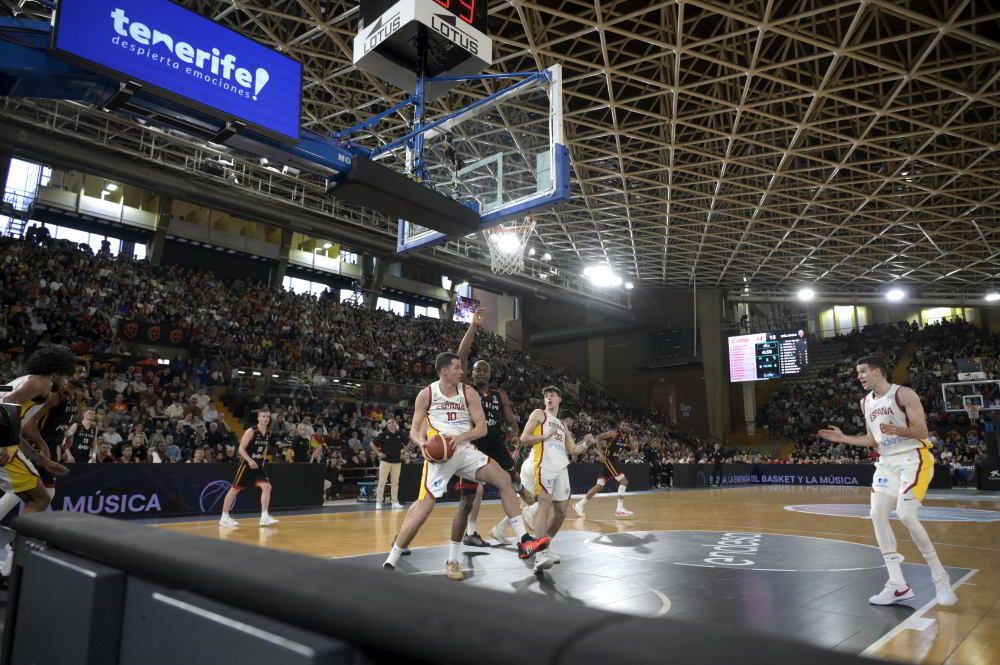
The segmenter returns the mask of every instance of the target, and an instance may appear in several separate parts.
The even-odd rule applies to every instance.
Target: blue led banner
[[[294,139],[299,139],[301,66],[298,62],[212,21],[166,0],[61,0],[57,9],[54,48],[86,66],[121,79],[135,80],[156,88],[179,101],[226,119],[238,119],[271,133]]]

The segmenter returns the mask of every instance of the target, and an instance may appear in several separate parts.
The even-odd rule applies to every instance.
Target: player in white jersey
[[[454,442],[454,454],[446,462],[431,462],[426,455],[419,497],[407,514],[383,568],[392,570],[434,508],[436,499],[445,494],[448,482],[453,475],[472,482],[485,481],[499,490],[503,507],[520,541],[518,545],[519,558],[528,559],[548,546],[549,538],[531,538],[524,527],[517,498],[509,474],[469,443],[487,433],[487,423],[479,395],[473,387],[462,383],[464,373],[460,358],[454,353],[446,352],[438,355],[434,365],[440,379],[420,392],[416,399],[409,439],[423,451],[429,438],[435,434],[440,434]],[[459,580],[464,578],[458,558],[465,526],[453,524],[451,541],[446,571],[449,579]]]
[[[571,432],[576,415],[568,411],[559,411],[561,400],[561,391],[553,385],[543,389],[544,409],[535,409],[522,431],[521,444],[533,446],[520,471],[522,483],[527,491],[534,495],[536,502],[525,510],[525,518],[532,522],[536,536],[553,539],[561,527],[566,515],[571,494],[568,468],[570,454],[578,454],[585,451],[592,439],[588,436],[578,445]],[[543,552],[536,556],[534,570],[539,572],[551,567],[559,559],[548,552]]]
[[[896,541],[890,522],[890,514],[894,509],[930,568],[939,604],[953,606],[957,601],[948,576],[926,531],[916,516],[925,496],[934,472],[934,460],[931,454],[925,413],[919,398],[912,389],[889,383],[887,365],[881,358],[870,356],[859,359],[856,364],[858,378],[863,388],[870,391],[859,404],[865,415],[867,433],[856,436],[845,435],[838,427],[829,426],[818,433],[823,439],[864,447],[877,447],[880,456],[873,479],[870,514],[876,537],[889,573],[889,580],[882,591],[869,599],[870,604],[887,605],[913,598],[915,594],[905,581],[901,566],[903,558],[897,551]]]

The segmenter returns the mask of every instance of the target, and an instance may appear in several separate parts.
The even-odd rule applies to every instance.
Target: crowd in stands
[[[904,383],[915,390],[924,404],[934,453],[939,462],[952,465],[956,481],[964,482],[971,473],[971,468],[986,452],[979,433],[966,414],[945,411],[940,383],[957,380],[956,358],[981,358],[984,372],[993,376],[1000,374],[1000,337],[960,319],[938,321],[922,328],[916,322],[866,326],[863,330],[818,342],[835,348],[841,353],[833,365],[815,369],[809,377],[788,382],[772,396],[761,417],[772,435],[794,441],[793,461],[807,463],[817,462],[864,461],[873,456],[866,449],[828,443],[816,438],[816,432],[827,424],[835,425],[851,434],[862,433],[865,427],[859,404],[865,393],[856,379],[854,360],[865,355],[877,355],[884,358],[892,368],[904,346],[910,344],[913,351]]]
[[[143,372],[137,384],[128,376],[101,376],[102,385],[88,390],[87,403],[97,406],[101,427],[111,424],[123,439],[140,425],[148,440],[157,434],[158,420],[145,413],[151,408],[165,410],[172,406],[173,391],[157,406],[152,398],[164,393],[160,386],[178,383],[190,391],[180,396],[186,413],[163,422],[163,435],[175,438],[168,449],[181,448],[182,459],[193,458],[197,447],[186,437],[178,441],[178,428],[193,429],[184,422],[204,420],[198,413],[188,414],[188,396],[197,386],[211,391],[228,383],[239,366],[303,374],[310,385],[321,379],[344,378],[418,386],[434,381],[433,360],[438,351],[457,348],[466,325],[429,318],[411,318],[340,302],[334,290],[319,297],[266,288],[242,280],[220,279],[209,272],[174,265],[159,266],[81,249],[78,245],[35,235],[32,242],[0,239],[3,293],[0,297],[0,340],[29,348],[53,344],[67,345],[80,354],[127,353],[133,350],[115,335],[125,321],[183,327],[189,341],[186,352],[170,359],[169,366]],[[494,333],[480,331],[472,354],[490,360],[495,384],[507,390],[522,419],[541,404],[541,388],[551,383],[566,388],[567,399],[595,431],[607,431],[626,419],[639,434],[631,458],[619,461],[639,463],[665,452],[673,455],[694,454],[703,443],[695,434],[669,431],[664,418],[643,414],[582,381],[571,372],[525,353]],[[384,425],[385,413],[374,407],[319,400],[282,403],[278,397],[268,406],[274,410],[274,429],[280,445],[278,460],[323,463],[338,471],[375,465],[370,443]],[[232,459],[225,446],[197,455],[210,460]],[[404,432],[408,430],[407,414],[404,409],[396,413]],[[404,453],[409,461],[419,461],[414,450]]]
[[[466,325],[438,319],[404,317],[339,301],[336,290],[316,296],[269,288],[240,279],[220,279],[207,271],[89,253],[73,244],[35,235],[32,242],[0,238],[0,341],[29,348],[59,343],[81,354],[127,354],[136,350],[115,336],[125,321],[181,326],[190,342],[166,365],[140,358],[128,369],[95,366],[80,401],[97,409],[105,445],[99,459],[175,462],[233,461],[238,434],[229,431],[212,398],[222,388],[228,388],[239,366],[301,374],[307,386],[344,378],[415,386],[434,381],[434,355],[457,348]],[[978,453],[978,442],[970,442],[966,424],[935,409],[935,382],[955,374],[952,358],[973,355],[1000,357],[1000,340],[961,322],[926,327],[905,324],[869,327],[826,342],[841,347],[845,359],[777,392],[760,415],[772,433],[797,442],[792,457],[728,449],[729,460],[755,462],[848,462],[869,460],[867,450],[816,442],[815,433],[822,425],[833,424],[857,432],[864,425],[857,404],[862,396],[849,359],[880,352],[891,364],[907,342],[918,343],[909,381],[925,400],[934,426],[955,426],[941,434],[940,452],[963,464]],[[491,362],[494,384],[507,390],[522,422],[541,404],[541,388],[552,383],[565,389],[567,404],[579,413],[579,433],[613,430],[624,420],[631,426],[634,446],[619,463],[649,464],[656,478],[673,463],[706,461],[712,441],[706,436],[674,427],[663,416],[638,411],[570,372],[531,355],[496,334],[480,330],[471,355]],[[296,399],[256,394],[251,409],[269,407],[277,445],[273,461],[325,464],[336,492],[353,471],[377,466],[371,445],[389,418],[397,418],[404,433],[409,431],[409,409],[302,396]],[[6,356],[0,368],[9,377],[22,357]],[[404,450],[405,462],[421,462],[415,450]],[[593,449],[578,459],[596,461]]]

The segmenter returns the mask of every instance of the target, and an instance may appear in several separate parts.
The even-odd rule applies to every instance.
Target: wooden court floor
[[[587,505],[587,519],[577,518],[572,510],[553,549],[563,551],[559,543],[582,542],[573,531],[602,534],[604,539],[627,538],[637,532],[725,532],[772,534],[771,542],[806,542],[822,546],[860,549],[869,559],[879,553],[851,545],[875,546],[875,540],[869,520],[857,517],[794,512],[785,506],[836,506],[862,514],[870,496],[868,488],[750,487],[707,490],[650,492],[628,496],[627,507],[636,513],[630,519],[613,518],[614,499],[602,496]],[[954,665],[1000,665],[1000,521],[924,521],[944,565],[950,569],[967,569],[953,574],[959,603],[952,607],[938,607],[934,602],[921,602],[920,607],[892,607],[897,625],[864,649],[854,647],[849,650],[906,662]],[[376,567],[388,549],[404,515],[404,511],[363,511],[283,516],[277,528],[257,528],[255,516],[243,516],[239,528],[221,529],[212,521],[161,524],[161,528],[326,558],[361,557],[358,562]],[[965,495],[958,491],[942,495],[929,495],[926,508],[953,509],[945,519],[961,519],[963,514],[986,516],[1000,512],[1000,497]],[[437,507],[411,547],[432,548],[446,545],[455,504],[442,504]],[[885,578],[884,570],[872,569],[849,601],[851,608],[817,606],[834,613],[875,611],[856,595],[878,592]],[[901,523],[893,522],[900,550],[910,565],[924,563]],[[483,505],[478,528],[485,538],[489,529],[502,516],[499,504]],[[706,567],[685,569],[702,576],[734,574]],[[443,568],[443,556],[435,556],[434,561],[413,557],[429,569]],[[585,558],[602,556],[592,550],[580,550]],[[827,583],[839,573],[823,569]],[[549,572],[558,579],[560,567]],[[569,575],[573,566],[564,566],[564,574]]]

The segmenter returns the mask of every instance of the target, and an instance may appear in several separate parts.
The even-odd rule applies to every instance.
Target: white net
[[[482,231],[490,254],[491,268],[494,273],[500,275],[508,275],[522,272],[524,268],[524,254],[527,243],[536,226],[533,218],[527,217],[521,222],[513,222],[499,225]]]

